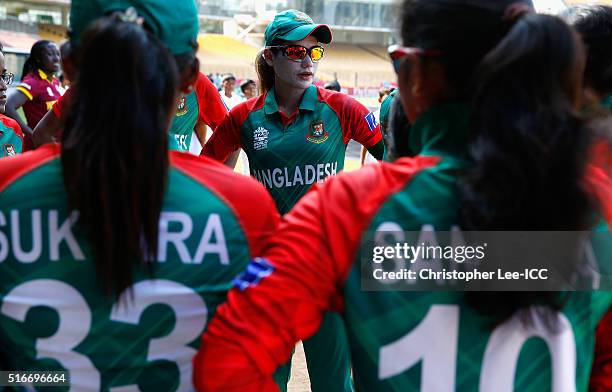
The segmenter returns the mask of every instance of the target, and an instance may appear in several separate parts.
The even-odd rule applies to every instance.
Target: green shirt
[[[22,153],[23,145],[23,134],[17,122],[9,117],[0,114],[0,157],[11,156]]]
[[[288,212],[313,184],[323,182],[327,177],[336,175],[343,169],[346,149],[349,140],[353,139],[367,147],[372,147],[381,141],[381,134],[373,113],[352,98],[344,94],[330,91],[311,85],[303,94],[296,117],[290,124],[284,124],[273,89],[266,94],[250,100],[235,107],[213,135],[204,148],[203,153],[216,159],[224,161],[230,153],[239,148],[243,148],[248,157],[251,174],[269,191],[281,214]]]
[[[185,152],[189,150],[194,129],[199,124],[206,124],[214,130],[221,122],[227,113],[227,109],[223,103],[218,92],[214,86],[206,76],[200,72],[191,92],[180,100],[177,107],[177,111],[168,133],[168,146],[170,150],[182,151]]]
[[[15,178],[12,172],[0,172],[0,338],[5,369],[32,370],[69,370],[73,390],[107,391],[119,387],[129,387],[133,390],[193,390],[191,360],[198,349],[201,336],[215,310],[225,299],[233,278],[244,269],[249,258],[260,252],[261,240],[274,231],[276,219],[272,201],[256,182],[233,173],[215,162],[177,153],[171,155],[168,185],[161,216],[158,255],[152,274],[143,269],[135,269],[132,287],[124,292],[120,300],[105,296],[86,235],[78,224],[78,213],[68,214],[58,146],[49,145],[12,159],[13,164],[19,163],[20,175]],[[230,192],[235,185],[248,192],[248,198]],[[257,203],[259,210],[248,213],[249,202]]]

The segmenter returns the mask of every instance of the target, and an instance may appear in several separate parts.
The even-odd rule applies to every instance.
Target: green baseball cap
[[[287,41],[298,41],[312,35],[321,43],[328,44],[332,42],[332,33],[329,26],[322,24],[315,24],[313,20],[306,14],[300,11],[294,10],[286,10],[275,15],[274,19],[266,28],[264,37],[266,46],[272,46],[282,40]]]
[[[107,14],[117,11],[124,11],[131,7],[135,9],[139,17],[142,17],[147,28],[164,43],[174,55],[180,55],[191,51],[197,48],[197,37],[199,29],[198,11],[195,0],[72,0],[70,17],[71,33],[71,39],[78,43],[82,34],[91,22]]]

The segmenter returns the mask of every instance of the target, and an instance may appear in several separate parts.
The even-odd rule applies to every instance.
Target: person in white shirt
[[[242,97],[234,91],[236,86],[236,79],[232,74],[228,74],[223,77],[222,81],[220,94],[224,103],[227,107],[228,111],[240,103],[244,101],[244,98]]]

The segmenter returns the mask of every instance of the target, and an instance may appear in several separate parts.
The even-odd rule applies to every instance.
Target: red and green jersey
[[[20,127],[16,121],[0,113],[0,144],[1,148],[0,153],[0,157],[12,156],[21,153],[23,148],[23,134]]]
[[[226,115],[227,111],[215,87],[205,75],[200,72],[197,79],[192,92],[188,94],[179,101],[176,114],[168,134],[169,149],[180,151],[188,151],[193,133],[196,124],[205,124],[214,130],[222,121]]]
[[[264,271],[257,279],[245,276],[230,293],[204,337],[201,350],[196,358],[196,387],[209,391],[272,391],[275,387],[270,376],[276,367],[289,356],[295,340],[306,338],[316,331],[325,310],[334,309],[343,313],[349,338],[356,389],[366,391],[564,391],[587,391],[593,355],[595,328],[612,303],[612,292],[577,292],[572,294],[562,311],[554,314],[557,330],[552,333],[535,313],[532,324],[524,324],[518,315],[495,327],[492,318],[478,313],[468,305],[462,292],[365,291],[362,284],[361,247],[367,232],[448,231],[458,223],[457,180],[467,165],[462,158],[468,140],[469,110],[464,104],[446,104],[429,110],[416,121],[410,136],[411,148],[422,153],[415,158],[403,158],[392,164],[370,165],[358,171],[342,175],[309,192],[291,212],[284,217],[278,232],[260,258],[254,260],[249,268]],[[594,247],[594,253],[600,263],[610,262],[612,239],[607,231],[607,241],[602,248]],[[197,376],[210,373],[218,375],[213,379]],[[598,229],[607,230],[603,224]]]
[[[265,240],[276,228],[278,217],[271,198],[256,181],[233,173],[222,165],[209,159],[176,152],[170,153],[169,181],[161,215],[158,254],[152,274],[141,270],[134,271],[134,285],[117,300],[104,295],[92,258],[91,249],[78,222],[78,212],[67,212],[58,146],[47,145],[33,152],[4,160],[0,167],[0,341],[4,370],[69,370],[72,389],[81,391],[172,390],[192,390],[192,359],[199,345],[199,338],[218,307],[225,299],[233,278],[244,269],[249,258],[260,253]]]
[[[381,134],[373,113],[369,112],[365,107],[349,96],[317,87],[313,85],[305,91],[299,106],[299,112],[288,120],[279,110],[274,89],[265,94],[238,105],[232,110],[207,143],[202,153],[223,162],[235,150],[242,148],[248,156],[251,174],[270,192],[281,214],[288,212],[313,184],[323,182],[327,177],[335,175],[343,169],[346,147],[351,138],[367,147],[371,147],[382,141]]]

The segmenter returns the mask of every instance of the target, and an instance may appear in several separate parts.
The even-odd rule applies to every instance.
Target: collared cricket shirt
[[[335,175],[343,170],[346,148],[349,140],[353,139],[367,147],[375,146],[382,138],[374,114],[354,99],[344,94],[330,91],[312,85],[305,91],[293,121],[287,124],[282,121],[274,90],[241,104],[234,108],[205,146],[203,153],[223,162],[231,152],[243,147],[248,157],[251,173],[271,194],[281,214],[288,212],[313,184],[323,182],[327,177]]]

